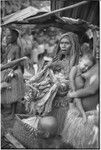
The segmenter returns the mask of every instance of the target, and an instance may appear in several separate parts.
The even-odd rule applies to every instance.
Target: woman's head
[[[7,44],[13,43],[16,42],[19,35],[18,31],[14,29],[11,29],[11,28],[7,30],[6,40]]]
[[[69,54],[70,53],[71,43],[68,36],[64,36],[60,41],[60,49],[63,54]]]
[[[60,50],[60,53],[66,54],[69,55],[67,54],[73,55],[76,51],[79,52],[80,48],[78,37],[75,33],[69,32],[67,33],[62,35],[59,41],[59,48],[58,53]],[[79,53],[78,54],[79,56]]]
[[[89,43],[86,43],[86,42],[82,44],[81,49],[81,54],[82,56],[88,53],[92,53],[92,49],[91,51]]]

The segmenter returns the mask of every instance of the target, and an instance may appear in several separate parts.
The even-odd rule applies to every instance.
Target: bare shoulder
[[[93,73],[90,78],[90,84],[94,83],[95,82],[99,82],[99,69],[98,64],[96,65],[95,66]]]
[[[97,73],[93,75],[90,77],[90,85],[94,83],[94,82],[98,82],[98,74]]]

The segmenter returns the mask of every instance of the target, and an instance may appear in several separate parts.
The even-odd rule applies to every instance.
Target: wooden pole
[[[55,10],[48,13],[46,13],[42,15],[28,18],[29,19],[25,19],[28,21],[34,19],[32,20],[36,19],[39,19],[47,16],[47,17],[56,13],[59,12],[70,9],[83,5],[88,3],[88,1],[83,1],[78,3],[77,3],[66,7]]]
[[[28,59],[27,57],[24,57],[17,59],[7,63],[1,66],[0,67],[1,71],[2,71],[9,68],[14,67],[14,66],[19,64],[21,62]]]

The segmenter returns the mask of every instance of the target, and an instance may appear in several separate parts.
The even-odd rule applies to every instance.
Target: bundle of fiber
[[[13,76],[10,77],[8,82],[9,82],[11,88],[9,89],[7,88],[2,90],[1,93],[1,103],[4,104],[8,104],[21,100],[24,96],[25,87],[23,79],[23,77],[22,73],[20,69],[18,69],[13,72]],[[4,73],[5,75],[5,72]]]
[[[92,146],[94,145],[90,144],[89,143],[91,139],[93,135],[94,137],[94,133],[92,133],[92,132],[94,125],[94,119],[93,119],[89,118],[89,114],[87,114],[87,122],[85,123],[84,124],[83,119],[80,115],[80,112],[76,109],[78,108],[73,108],[75,109],[70,109],[67,114],[67,116],[65,122],[64,128],[62,134],[63,140],[67,143],[69,142],[70,143],[76,148],[97,148],[96,146],[98,145],[95,145],[95,147]],[[94,118],[94,114],[93,117]]]

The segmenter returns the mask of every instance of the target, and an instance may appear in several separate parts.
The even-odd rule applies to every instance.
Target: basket
[[[19,142],[21,142],[21,144],[25,146],[27,148],[37,148],[37,137],[36,139],[37,134],[36,129],[35,129],[29,125],[23,122],[22,119],[26,119],[31,116],[27,115],[21,114],[16,114],[16,119],[12,132],[14,137],[18,139]]]

